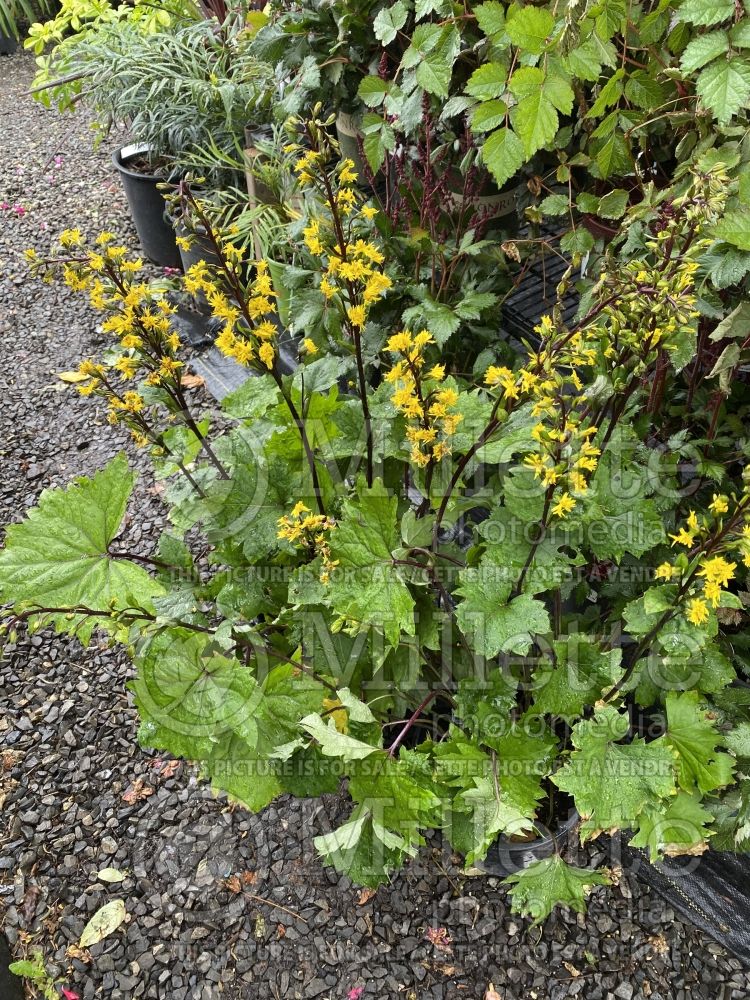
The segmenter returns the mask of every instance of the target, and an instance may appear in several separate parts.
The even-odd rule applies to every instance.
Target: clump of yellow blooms
[[[321,147],[316,150],[307,150],[298,158],[295,168],[299,185],[317,195],[322,214],[308,218],[302,233],[304,245],[321,267],[320,290],[330,306],[338,308],[343,319],[355,337],[365,327],[370,310],[392,287],[392,279],[382,270],[385,260],[384,253],[369,236],[372,222],[378,212],[374,207],[360,204],[361,199],[355,187],[359,177],[350,158],[337,161],[328,138],[320,135]],[[300,152],[300,146],[293,144],[286,148],[291,152]]]
[[[103,332],[112,336],[117,342],[114,359],[105,365],[85,359],[79,366],[77,388],[82,396],[98,395],[108,402],[108,422],[127,424],[137,445],[143,446],[157,439],[148,420],[150,408],[137,388],[123,388],[120,384],[141,379],[143,386],[162,389],[182,408],[181,376],[184,363],[176,356],[182,344],[170,320],[175,310],[163,291],[140,279],[144,265],[140,258],[129,259],[126,247],[116,244],[114,234],[105,231],[99,234],[90,247],[80,229],[67,229],[59,235],[60,256],[47,260],[41,260],[33,250],[25,254],[33,270],[49,280],[57,273],[71,290],[87,293],[92,307],[107,314],[101,325]]]
[[[460,395],[454,388],[444,385],[445,366],[438,363],[425,372],[424,349],[435,341],[427,329],[415,334],[405,330],[391,336],[385,346],[386,350],[399,357],[384,378],[392,387],[391,400],[395,408],[407,418],[406,436],[411,446],[411,461],[419,467],[426,467],[432,462],[438,462],[451,454],[450,441],[463,415],[455,410]]]
[[[288,541],[298,547],[305,548],[321,557],[320,581],[325,584],[329,583],[331,573],[338,564],[338,560],[332,560],[329,543],[329,534],[336,526],[336,521],[322,514],[313,514],[301,500],[294,507],[289,515],[282,516],[278,521],[277,537]]]
[[[591,301],[600,303],[580,325],[569,332],[551,316],[544,316],[536,329],[542,344],[518,371],[492,365],[485,374],[485,385],[496,398],[496,407],[508,411],[529,403],[530,413],[539,419],[531,433],[537,445],[523,460],[545,491],[545,517],[566,518],[589,491],[592,474],[596,472],[601,452],[624,408],[618,411],[605,405],[597,411],[585,389],[596,379],[622,394],[627,384],[637,385],[638,375],[645,374],[661,350],[668,355],[679,350],[686,337],[694,337],[697,316],[694,282],[699,263],[690,256],[705,247],[706,241],[700,238],[701,228],[715,217],[721,196],[719,179],[697,179],[697,196],[686,196],[682,212],[666,213],[643,258],[603,270]],[[691,227],[686,236],[686,219]]]
[[[655,579],[679,583],[687,600],[685,611],[688,621],[696,625],[704,625],[709,619],[709,607],[719,608],[726,589],[735,577],[738,563],[727,557],[733,556],[750,569],[750,524],[747,519],[750,508],[750,490],[747,486],[740,500],[716,493],[707,508],[708,513],[699,517],[695,510],[690,511],[683,525],[670,535],[673,547],[689,550],[679,554],[674,562],[664,561],[655,570]]]
[[[538,447],[525,456],[523,462],[547,492],[549,513],[552,517],[564,518],[575,509],[577,500],[588,492],[590,479],[597,468],[601,451],[594,443],[599,428],[582,418],[584,404],[582,370],[596,365],[598,354],[580,331],[569,336],[561,349],[550,345],[555,330],[551,317],[545,315],[536,329],[543,339],[539,352],[529,354],[527,365],[515,371],[503,366],[492,366],[486,370],[484,381],[491,393],[498,393],[497,401],[508,412],[523,403],[529,404],[531,415],[540,418],[530,433]]]
[[[277,339],[279,330],[275,321],[276,311],[276,293],[273,288],[267,263],[261,260],[254,264],[255,278],[247,285],[229,295],[222,286],[215,269],[201,261],[190,267],[185,276],[185,285],[204,294],[214,318],[222,324],[215,342],[221,353],[243,365],[264,370],[272,370],[277,354]],[[234,260],[239,260],[235,247]]]

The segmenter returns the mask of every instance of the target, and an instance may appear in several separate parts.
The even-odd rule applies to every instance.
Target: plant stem
[[[314,453],[309,441],[304,421],[295,404],[289,392],[285,389],[281,376],[275,368],[271,372],[274,379],[300,435],[303,448],[310,471],[314,493],[318,509],[321,515],[326,514]]]
[[[440,693],[438,688],[429,692],[403,726],[389,750],[388,755],[391,759],[395,756],[396,752],[409,731],[426,708],[435,697]]]

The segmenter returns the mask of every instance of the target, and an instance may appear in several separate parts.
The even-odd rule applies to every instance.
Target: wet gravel
[[[510,914],[506,895],[494,878],[465,876],[437,837],[410,868],[373,894],[364,893],[317,862],[311,840],[347,813],[341,797],[302,802],[284,798],[256,816],[213,797],[189,764],[169,761],[137,747],[136,718],[125,687],[131,670],[124,655],[95,641],[88,647],[43,633],[7,646],[0,672],[0,921],[16,957],[39,947],[55,980],[83,998],[191,1000],[284,1000],[374,997],[384,1000],[481,1000],[490,981],[504,998],[615,1000],[739,1000],[750,996],[750,976],[719,945],[707,939],[626,873],[611,890],[595,892],[587,915],[555,914],[540,930]],[[90,235],[105,227],[132,239],[123,197],[110,168],[107,148],[94,153],[85,116],[62,117],[33,105],[25,93],[34,63],[24,54],[0,59],[0,127],[4,151],[0,164],[0,314],[2,406],[0,512],[3,522],[19,519],[44,489],[101,466],[123,445],[141,465],[122,435],[111,430],[96,402],[79,400],[56,376],[99,347],[95,318],[81,300],[64,289],[26,280],[19,252],[31,245],[44,252],[57,230],[76,224]],[[157,490],[144,466],[127,526],[128,547],[149,551],[164,519]],[[87,953],[76,947],[86,921],[105,901],[124,899],[129,921]],[[106,884],[96,877],[106,867],[128,873],[121,884]],[[446,930],[438,948],[425,937],[430,928]],[[232,875],[239,876],[239,893],[225,886]]]

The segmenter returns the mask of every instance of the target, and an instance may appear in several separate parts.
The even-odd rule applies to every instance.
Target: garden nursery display
[[[569,847],[622,831],[650,861],[750,849],[750,303],[750,9],[732,0],[570,0],[566,3],[305,0],[238,6],[221,0],[109,3],[105,0],[62,0],[29,28],[25,46],[36,55],[35,99],[64,115],[93,115],[96,143],[112,148],[141,246],[128,245],[108,230],[89,231],[76,219],[25,255],[29,277],[51,296],[60,282],[99,313],[101,349],[64,376],[71,387],[150,458],[169,525],[148,555],[129,539],[139,511],[126,515],[137,474],[124,452],[63,487],[48,488],[7,530],[0,558],[0,613],[6,642],[25,631],[124,648],[134,667],[128,689],[140,716],[139,745],[196,763],[215,792],[256,813],[284,794],[310,799],[343,790],[350,803],[345,820],[313,841],[324,864],[371,891],[414,862],[435,830],[476,877],[500,877],[513,912],[541,926],[558,906],[584,913],[588,896],[609,894],[618,874]],[[242,380],[218,405],[191,390],[196,353],[185,319]],[[507,311],[528,288],[532,319],[511,334]],[[0,29],[30,13],[0,2]]]

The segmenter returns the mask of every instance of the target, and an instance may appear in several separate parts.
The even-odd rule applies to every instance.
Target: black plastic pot
[[[9,971],[9,966],[12,962],[12,958],[9,946],[7,940],[4,935],[0,932],[0,997],[4,1000],[23,1000],[24,996],[23,980]]]
[[[204,262],[209,265],[218,266],[220,262],[219,258],[203,227],[199,226],[192,230],[188,230],[179,217],[172,220],[176,237],[187,238],[190,243],[188,251],[178,246],[179,255],[182,263],[182,268],[185,272],[193,265],[200,262]]]
[[[488,874],[503,877],[515,873],[528,867],[533,863],[551,856],[564,844],[568,836],[579,821],[579,814],[573,809],[568,817],[551,830],[546,829],[542,824],[537,823],[536,828],[540,835],[535,839],[527,841],[515,841],[501,835],[491,847],[485,859],[477,863],[477,867]]]
[[[12,55],[16,50],[18,45],[16,38],[4,34],[0,31],[0,55]]]
[[[128,163],[137,157],[147,155],[150,149],[144,145],[130,145],[113,153],[113,161],[121,177],[133,221],[144,253],[155,264],[162,267],[181,268],[181,260],[175,239],[175,234],[167,216],[167,206],[162,193],[157,186],[165,179],[156,175],[139,173],[128,168]]]

